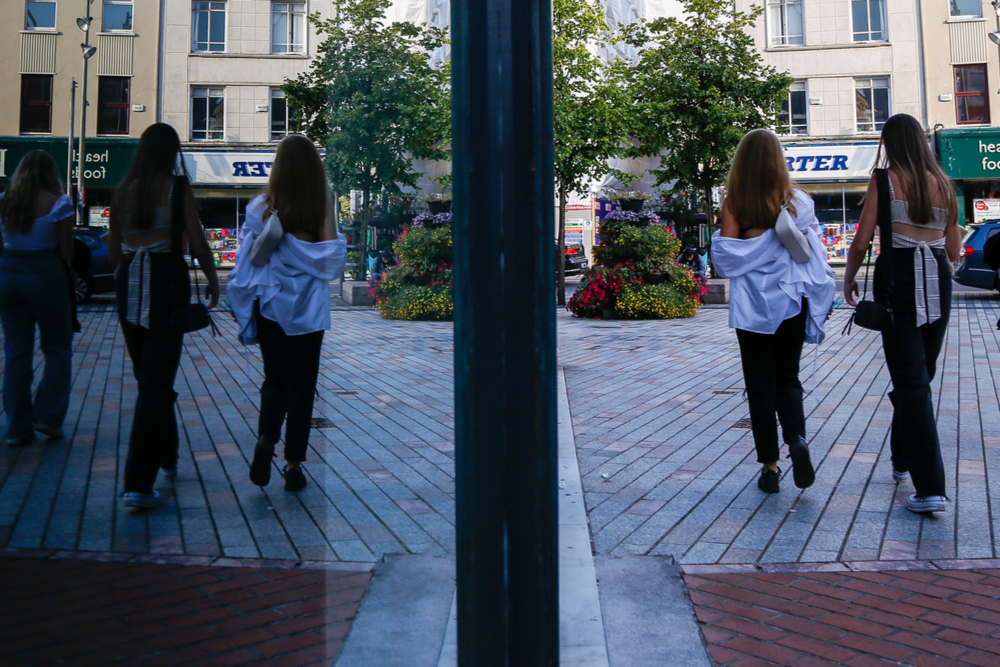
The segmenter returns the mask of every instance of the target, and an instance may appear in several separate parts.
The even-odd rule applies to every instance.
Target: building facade
[[[96,205],[105,203],[130,162],[138,135],[157,118],[160,99],[157,87],[161,20],[159,2],[141,0],[7,0],[0,42],[0,62],[7,63],[0,71],[0,97],[8,102],[7,111],[0,115],[0,187],[7,184],[21,157],[30,150],[42,148],[53,154],[66,180],[70,115],[75,97],[74,136],[80,136],[83,102],[84,41],[97,48],[88,60],[86,136],[84,170],[87,204]],[[89,25],[83,20],[88,10],[92,19]],[[75,182],[76,159],[70,171]],[[78,25],[78,21],[89,29],[85,33]]]
[[[896,113],[908,113],[926,125],[920,22],[920,0],[736,0],[743,11],[755,5],[765,8],[751,33],[767,64],[794,77],[777,129],[782,136],[791,175],[796,185],[812,195],[820,222],[825,228],[825,241],[831,261],[843,261],[860,217],[862,200],[874,162],[879,134],[886,119]]]

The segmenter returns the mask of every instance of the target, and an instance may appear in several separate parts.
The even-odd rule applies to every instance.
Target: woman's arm
[[[187,184],[184,190],[184,214],[185,226],[191,255],[197,259],[208,283],[205,295],[209,300],[208,309],[214,308],[217,304],[219,299],[219,284],[213,256],[206,239],[198,216],[197,207],[191,187]]]
[[[843,286],[843,292],[847,303],[852,306],[856,306],[855,296],[859,294],[858,286],[855,278],[860,267],[864,260],[869,245],[873,238],[878,216],[878,191],[876,178],[873,176],[870,180],[866,193],[864,207],[859,222],[858,229],[854,237],[848,253]]]
[[[946,252],[949,259],[952,263],[956,262],[959,258],[961,248],[962,234],[962,230],[958,223],[958,212],[954,193],[949,188],[945,188],[944,191],[945,198],[948,203],[947,207],[948,213],[945,237],[946,235]]]
[[[328,194],[324,223],[318,235],[320,241],[335,240],[338,236],[338,232],[335,227],[334,210],[334,203]]]
[[[69,216],[55,223],[57,230],[60,255],[62,259],[68,262],[72,260],[74,255],[74,243],[73,228],[75,220],[75,216]]]
[[[740,238],[740,233],[739,225],[728,206],[728,201],[723,199],[722,212],[722,225],[720,233],[721,237],[734,238]]]

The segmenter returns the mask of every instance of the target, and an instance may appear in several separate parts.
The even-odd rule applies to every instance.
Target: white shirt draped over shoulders
[[[245,224],[241,227],[235,268],[230,274],[227,286],[227,294],[234,314],[240,327],[239,340],[245,344],[257,343],[257,334],[253,316],[253,303],[259,300],[261,315],[278,323],[286,334],[292,336],[328,330],[330,325],[329,282],[340,277],[346,262],[346,238],[338,233],[336,239],[312,243],[304,241],[286,233],[264,267],[256,267],[249,260],[249,251],[254,241],[262,231],[265,223],[263,216],[266,206],[263,195],[258,195],[247,207]]]
[[[825,337],[824,324],[836,292],[834,273],[828,264],[826,250],[821,241],[821,231],[811,198],[801,190],[795,190],[793,200],[796,210],[793,220],[809,241],[812,258],[802,265],[793,261],[787,249],[782,246],[775,231],[771,228],[758,237],[747,239],[722,237],[718,230],[713,234],[711,255],[713,263],[720,275],[730,280],[730,327],[759,333],[774,334],[783,321],[800,314],[802,296],[808,299],[809,312],[806,321],[806,342],[819,344]]]

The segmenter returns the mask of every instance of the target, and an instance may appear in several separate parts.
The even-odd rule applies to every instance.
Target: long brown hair
[[[0,201],[0,216],[4,221],[4,226],[8,231],[26,233],[31,229],[35,220],[34,212],[37,198],[43,191],[58,196],[64,193],[56,164],[50,154],[43,150],[33,150],[23,157],[12,177],[9,189]]]
[[[164,123],[157,123],[148,127],[141,135],[131,166],[117,189],[112,202],[112,209],[116,214],[127,213],[132,215],[131,227],[138,230],[148,230],[155,222],[156,211],[162,192],[157,186],[174,176],[179,170],[183,172],[184,168],[180,158],[180,140],[173,127]]]
[[[308,232],[318,236],[324,222],[330,195],[326,173],[322,159],[315,145],[303,135],[289,135],[279,143],[269,179],[265,199],[267,206],[265,217],[272,211],[278,211],[284,232]]]
[[[772,131],[765,129],[755,129],[745,135],[737,147],[727,179],[726,204],[742,228],[773,229],[782,205],[786,205],[789,211],[794,214],[796,210],[792,201],[793,191],[787,165],[780,142]]]
[[[926,135],[916,119],[906,114],[896,114],[888,119],[883,127],[875,166],[893,169],[906,189],[909,217],[915,224],[925,225],[931,222],[933,216],[932,205],[932,185],[927,177],[928,172],[945,200],[949,218],[957,214],[957,206],[950,180],[932,154]]]

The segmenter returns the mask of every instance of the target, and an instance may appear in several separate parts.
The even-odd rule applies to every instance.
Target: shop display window
[[[809,185],[809,193],[814,202],[816,216],[821,227],[823,236],[822,241],[827,250],[827,259],[832,263],[842,263],[846,261],[847,254],[856,232],[863,206],[866,184],[849,184]],[[878,248],[878,240],[876,237],[873,251],[877,256]]]

